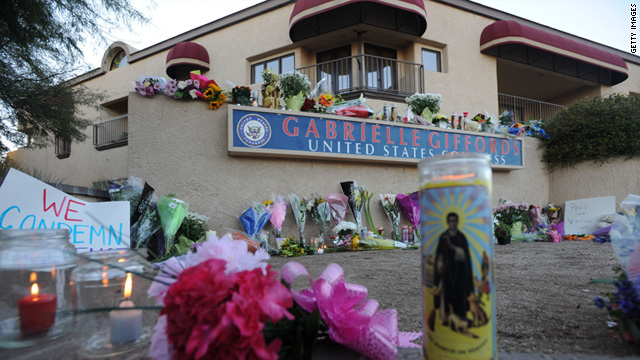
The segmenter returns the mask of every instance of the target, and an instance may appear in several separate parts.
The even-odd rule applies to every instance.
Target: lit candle
[[[323,254],[324,252],[323,248],[318,248],[317,250],[317,254]]]
[[[217,235],[216,231],[214,231],[210,230],[206,232],[206,238],[208,239],[212,237],[217,237]]]
[[[129,310],[114,310],[110,312],[110,340],[112,344],[121,344],[134,341],[140,338],[142,333],[142,310],[138,309],[131,309]],[[124,292],[125,301],[121,302],[119,306],[121,308],[130,308],[134,307],[134,303],[132,301],[128,300],[131,295],[132,289],[132,282],[131,273],[127,273]]]
[[[46,294],[39,294],[39,289],[37,283],[34,283],[31,288],[31,295],[27,295],[20,299],[18,303],[21,331],[24,333],[39,333],[48,331],[54,325],[57,299],[56,295]]]

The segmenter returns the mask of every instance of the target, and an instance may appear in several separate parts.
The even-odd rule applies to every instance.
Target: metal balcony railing
[[[115,147],[124,146],[128,144],[128,115],[124,115],[122,116],[116,117],[94,125],[93,128],[93,145],[98,150],[103,150]]]
[[[561,105],[520,97],[498,93],[499,103],[499,109],[500,113],[507,111],[513,111],[514,115],[514,120],[517,122],[525,122],[531,119],[538,120],[544,119],[549,120],[566,107]]]
[[[343,96],[364,91],[373,94],[392,97],[405,97],[417,92],[422,93],[424,88],[424,70],[422,64],[413,63],[387,58],[369,55],[356,55],[296,69],[308,76],[313,89],[322,78],[330,84],[332,91]]]

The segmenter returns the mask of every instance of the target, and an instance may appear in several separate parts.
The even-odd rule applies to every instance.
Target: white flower
[[[341,221],[339,224],[334,227],[333,232],[337,234],[341,232],[342,231],[354,231],[354,233],[357,229],[357,227],[355,223],[345,221]]]
[[[204,215],[199,214],[194,212],[189,211],[187,214],[187,217],[191,218],[192,220],[199,221],[205,223],[207,223],[210,219],[210,218]]]
[[[179,81],[178,83],[178,87],[179,89],[183,89],[186,88],[187,85],[185,81]]]
[[[308,200],[306,204],[306,207],[307,211],[311,212],[312,209],[314,205],[315,201],[313,200]]]
[[[194,99],[198,98],[197,97],[197,90],[195,89],[193,89],[189,91],[189,95]]]

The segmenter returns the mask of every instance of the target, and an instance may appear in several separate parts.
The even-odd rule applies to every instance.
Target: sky
[[[473,0],[473,1],[502,11],[624,51],[631,53],[630,42],[631,36],[630,9],[632,3],[640,4],[640,0]],[[109,38],[109,42],[122,41],[140,50],[200,26],[262,2],[264,0],[131,0],[132,5],[145,13],[151,21],[147,26],[136,26],[130,29],[112,33]],[[86,59],[91,69],[99,67],[106,48],[87,45],[85,49]]]

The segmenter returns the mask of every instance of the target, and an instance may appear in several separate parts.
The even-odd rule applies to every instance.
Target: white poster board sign
[[[129,249],[130,229],[130,203],[125,201],[95,203],[84,201],[69,195],[47,184],[17,170],[12,168],[8,173],[0,189],[0,230],[13,229],[68,229],[70,236],[69,240],[79,252],[114,249]]]
[[[590,234],[598,230],[598,224],[603,215],[608,215],[616,212],[615,196],[600,197],[568,201],[565,203],[564,224],[564,229],[566,234]]]

